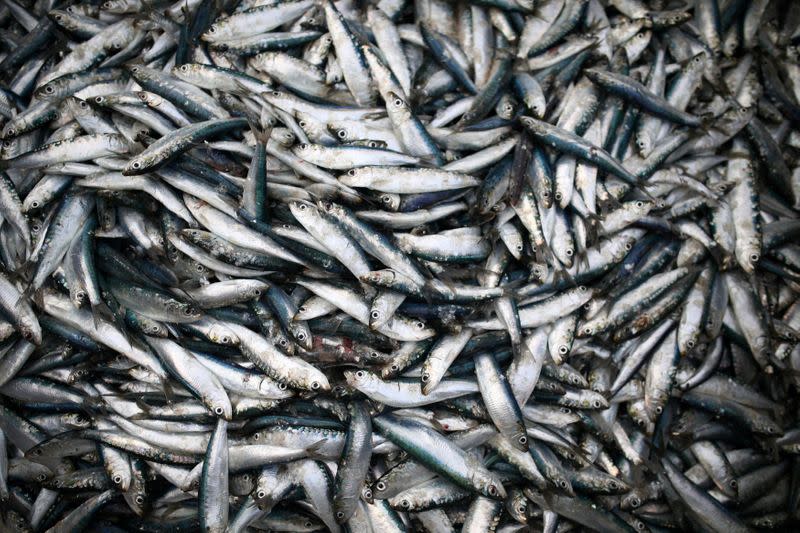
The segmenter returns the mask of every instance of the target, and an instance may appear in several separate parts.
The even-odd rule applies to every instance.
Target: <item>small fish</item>
[[[652,0],[534,0],[323,2],[308,0],[173,0],[153,6],[142,0],[50,3],[3,0],[0,6],[0,139],[0,531],[179,531],[484,532],[597,530],[611,532],[796,530],[800,483],[797,393],[800,383],[800,69],[800,9],[777,0],[668,2]]]

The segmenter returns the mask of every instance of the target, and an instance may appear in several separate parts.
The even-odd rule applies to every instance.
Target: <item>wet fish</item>
[[[0,5],[0,519],[0,531],[349,531],[369,532],[660,531],[795,531],[800,523],[800,431],[797,402],[800,385],[800,8],[778,0],[541,0],[318,2],[303,0],[53,2],[5,0]]]

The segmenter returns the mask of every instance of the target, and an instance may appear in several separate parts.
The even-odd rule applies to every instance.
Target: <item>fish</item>
[[[800,499],[800,156],[800,8],[779,0],[667,2],[656,0],[391,0],[343,2],[305,0],[37,2],[3,0],[0,10],[0,447],[0,531],[171,531],[490,532],[594,530],[612,532],[797,530]]]

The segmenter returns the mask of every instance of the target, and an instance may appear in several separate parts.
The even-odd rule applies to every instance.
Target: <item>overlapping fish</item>
[[[0,0],[0,531],[75,532],[425,531],[430,533],[707,531],[724,533],[800,529],[800,395],[800,4],[790,0],[186,0],[153,0]]]

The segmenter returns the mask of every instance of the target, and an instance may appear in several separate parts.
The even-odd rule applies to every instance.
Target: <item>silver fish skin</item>
[[[101,528],[222,532],[273,531],[453,532],[702,530],[718,532],[797,529],[800,360],[800,9],[781,1],[532,0],[321,2],[310,0],[175,1],[152,6],[142,0],[2,2],[0,6],[0,138],[0,531],[91,531]]]

